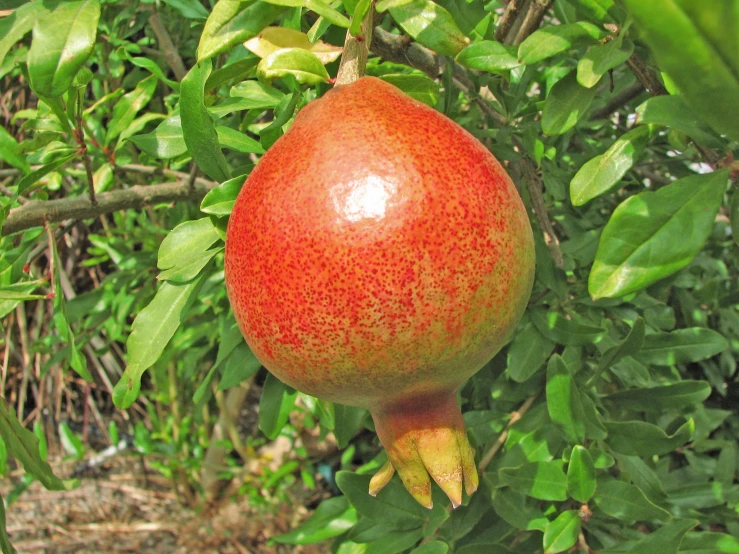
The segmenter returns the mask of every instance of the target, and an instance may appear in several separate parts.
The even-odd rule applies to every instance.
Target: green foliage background
[[[125,343],[123,375],[110,375],[113,402],[128,410],[143,394],[158,406],[178,406],[174,416],[149,411],[154,430],[138,425],[133,432],[139,451],[167,453],[159,471],[197,486],[210,438],[204,431],[223,405],[218,395],[257,378],[264,381],[259,413],[262,441],[283,435],[298,442],[294,414],[323,439],[331,433],[344,454],[328,471],[337,488],[302,525],[274,541],[300,545],[329,539],[336,554],[567,552],[739,553],[739,486],[737,482],[739,311],[739,168],[733,158],[739,138],[739,1],[735,0],[437,0],[380,0],[367,73],[383,78],[453,118],[480,139],[508,167],[528,207],[537,240],[537,279],[529,308],[512,342],[462,388],[459,398],[483,475],[481,490],[452,512],[438,492],[433,510],[418,507],[396,479],[374,499],[366,494],[370,476],[385,460],[372,436],[358,431],[373,424],[365,412],[308,397],[267,376],[242,339],[230,313],[223,282],[223,238],[233,201],[258,157],[282,135],[299,109],[326,91],[337,69],[336,48],[370,9],[366,0],[163,0],[157,4],[135,0],[14,1],[0,21],[0,77],[7,87],[33,94],[33,101],[9,116],[0,132],[0,224],[0,318],[43,303],[52,323],[32,348],[43,356],[45,372],[60,367],[96,382],[104,371],[91,357],[113,355]],[[3,468],[9,453],[48,488],[75,486],[50,474],[41,437],[23,428],[5,402],[0,405]],[[85,252],[75,263],[101,272],[102,282],[68,293],[64,258],[57,249],[74,227],[85,235]],[[271,485],[298,474],[312,488],[318,464],[300,447],[296,459],[268,478]],[[226,478],[234,477],[251,446],[231,435]],[[270,38],[257,38],[266,26],[281,28]],[[1,549],[12,551],[3,527]],[[260,501],[256,487],[241,490]]]

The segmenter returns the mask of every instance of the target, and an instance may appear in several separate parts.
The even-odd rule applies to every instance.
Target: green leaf
[[[297,527],[289,532],[270,538],[278,543],[298,545],[313,544],[339,535],[351,528],[357,523],[357,512],[349,503],[347,497],[337,497],[324,500],[312,514]]]
[[[126,345],[128,364],[122,376],[113,391],[113,399],[116,406],[122,409],[130,407],[136,399],[140,390],[143,373],[156,362],[183,320],[191,303],[196,297],[204,276],[183,284],[174,284],[166,281],[161,283],[153,299],[148,306],[139,312],[134,321]]]
[[[158,80],[157,75],[151,75],[138,83],[134,90],[126,94],[118,100],[114,108],[112,117],[107,127],[107,132],[104,144],[107,145],[129,127],[134,120],[138,112],[146,106],[153,96]]]
[[[58,429],[60,442],[66,453],[72,456],[77,460],[81,460],[83,458],[85,451],[85,447],[80,437],[73,432],[65,422],[60,422]]]
[[[714,220],[722,200],[728,176],[727,170],[720,170],[708,174],[685,177],[654,192],[645,192],[631,197],[617,207],[602,234],[595,260],[589,278],[588,289],[593,298],[618,297],[640,290],[686,266],[702,248],[712,229]]]
[[[199,20],[205,19],[208,17],[209,13],[198,0],[163,0],[163,2],[174,9],[186,19]]]
[[[575,445],[570,456],[567,473],[567,489],[570,496],[579,502],[584,503],[588,502],[595,492],[596,488],[596,470],[590,452],[582,446]]]
[[[596,156],[584,164],[573,178],[570,184],[570,197],[573,205],[581,206],[593,199],[607,192],[617,185],[625,174],[638,160],[652,135],[652,128],[648,126],[642,126],[634,129],[626,133],[614,142],[603,154]]]
[[[43,486],[49,490],[70,490],[78,485],[78,480],[62,480],[54,475],[48,463],[42,459],[39,450],[39,440],[32,432],[22,426],[18,420],[13,410],[9,408],[4,398],[0,398],[0,434],[8,451],[23,467],[25,471],[41,482]]]
[[[161,122],[155,130],[151,133],[132,136],[128,139],[136,145],[142,151],[153,157],[161,159],[169,159],[177,157],[187,152],[187,148],[182,129],[180,116],[176,115],[168,118]]]
[[[654,503],[660,505],[664,504],[667,498],[667,494],[664,489],[660,477],[652,467],[647,462],[636,456],[624,456],[622,455],[618,457],[619,467],[623,472],[627,472],[631,478],[632,482]]]
[[[18,188],[18,194],[22,194],[35,184],[42,178],[48,174],[69,162],[77,156],[76,152],[72,152],[60,157],[42,166],[21,178],[16,184]]]
[[[469,40],[462,32],[449,12],[444,8],[429,0],[411,0],[388,7],[393,20],[409,35],[421,44],[441,54],[454,57],[469,44]]]
[[[18,169],[20,169],[23,174],[28,174],[31,172],[31,168],[23,156],[19,155],[19,146],[15,138],[6,131],[4,127],[0,127],[0,160],[1,160]]]
[[[230,214],[237,197],[245,181],[243,175],[226,181],[206,194],[202,201],[200,208],[202,212],[211,215],[221,216]]]
[[[495,73],[509,70],[517,67],[521,65],[517,56],[517,48],[514,46],[507,46],[495,41],[484,40],[470,45],[463,49],[456,57],[456,61],[460,64],[471,69]]]
[[[435,511],[444,510],[443,506],[436,505],[431,511],[418,504],[402,485],[398,479],[393,479],[374,498],[368,494],[371,475],[362,475],[346,471],[338,471],[336,475],[336,483],[342,492],[361,515],[375,522],[385,525],[390,529],[408,531],[422,527]]]
[[[589,452],[593,461],[594,467],[598,469],[606,469],[612,467],[615,463],[615,459],[609,454],[598,448],[592,446],[589,448]]]
[[[684,537],[680,546],[680,552],[687,554],[739,554],[739,538],[733,536],[728,534],[702,531],[700,532],[688,532]]]
[[[202,62],[219,54],[228,51],[234,46],[244,42],[256,35],[286,11],[285,7],[254,0],[218,0],[205,24],[197,50],[198,62]]]
[[[499,471],[499,477],[503,483],[528,496],[542,500],[564,501],[567,497],[567,487],[566,478],[561,461],[541,462],[526,463],[516,468],[504,468]]]
[[[548,519],[544,515],[536,506],[527,506],[527,498],[524,494],[507,487],[495,489],[492,499],[492,504],[495,511],[499,517],[517,529],[530,531],[535,530],[544,531],[549,523]]]
[[[13,546],[7,533],[5,506],[5,500],[0,496],[0,549],[2,549],[3,554],[17,554],[17,552]]]
[[[228,148],[243,153],[250,153],[263,154],[265,151],[261,144],[247,135],[231,128],[224,126],[216,126],[216,131],[218,136],[219,144],[223,147]]]
[[[699,121],[696,114],[685,103],[681,97],[664,95],[650,98],[636,108],[637,124],[647,124],[664,125],[684,133],[702,144],[713,147],[721,147],[721,142],[713,133]]]
[[[58,97],[65,93],[71,86],[75,76],[91,54],[95,43],[98,22],[101,10],[98,0],[83,0],[61,3],[49,13],[38,19],[33,27],[33,41],[27,57],[30,85],[36,94],[47,97]]]
[[[544,533],[543,544],[546,554],[555,554],[568,549],[574,545],[579,536],[581,523],[577,510],[568,510],[559,514],[556,519],[550,523]]]
[[[419,74],[383,74],[381,79],[395,86],[411,97],[434,108],[439,98],[439,87],[437,83],[425,75]]]
[[[264,384],[259,406],[259,427],[269,439],[275,439],[280,433],[288,420],[290,412],[294,404],[297,397],[297,392],[291,387],[283,383],[278,379],[269,373]]]
[[[727,349],[729,345],[726,339],[720,334],[710,329],[696,327],[685,329],[680,329],[675,331],[651,334],[646,336],[642,348],[636,357],[638,361],[646,364],[661,365],[665,366],[698,361],[710,358]]]
[[[678,410],[701,402],[710,396],[711,390],[710,384],[705,381],[691,381],[687,380],[672,384],[648,388],[620,391],[604,397],[605,401],[614,403],[621,407],[632,410],[661,413],[671,409]]]
[[[668,554],[677,553],[684,535],[691,529],[696,526],[699,522],[695,520],[674,519],[655,531],[648,534],[636,543],[628,550],[621,549],[617,551],[611,550],[603,550],[601,554],[614,554],[618,553],[639,554],[651,553],[658,554]]]
[[[572,320],[557,312],[551,312],[541,309],[534,309],[530,312],[532,324],[548,339],[558,344],[573,346],[582,346],[599,342],[605,332],[603,328],[585,324]]]
[[[732,234],[735,243],[739,246],[739,190],[736,190],[733,195],[730,206],[729,212]]]
[[[543,132],[548,135],[560,135],[573,128],[589,108],[596,94],[596,89],[582,87],[577,81],[576,72],[572,71],[556,83],[550,91],[544,106],[541,123]]]
[[[436,540],[435,540],[425,543],[418,547],[410,551],[410,554],[447,554],[449,551],[449,545],[443,542]]]
[[[547,408],[552,422],[561,430],[568,442],[581,445],[585,437],[585,419],[580,392],[565,363],[559,355],[554,355],[550,358],[547,368],[546,394],[547,402]]]
[[[211,71],[211,61],[204,61],[192,68],[182,81],[180,103],[182,128],[185,142],[189,152],[195,162],[202,171],[218,182],[222,182],[230,178],[229,171],[225,158],[220,149],[215,126],[205,106],[204,99],[204,85]]]
[[[696,113],[716,130],[729,136],[735,140],[739,140],[739,113],[736,109],[736,100],[739,96],[739,51],[736,40],[739,35],[739,19],[734,2],[718,0],[697,3],[690,0],[657,0],[646,2],[639,0],[625,0],[624,4],[634,18],[645,40],[654,53],[661,69],[670,75]]]
[[[577,7],[578,11],[591,21],[601,24],[605,22],[622,21],[622,16],[621,11],[616,5],[615,0],[568,0],[570,4]]]
[[[595,43],[603,37],[604,33],[591,23],[581,21],[571,24],[563,24],[539,29],[526,38],[520,45],[518,51],[518,60],[527,65],[538,63],[550,57],[574,47],[582,45]]]
[[[122,50],[124,57],[135,66],[143,68],[147,70],[154,75],[160,80],[165,83],[178,93],[181,85],[176,81],[171,80],[167,78],[162,69],[155,61],[145,57],[133,57],[127,50]],[[195,4],[197,0],[193,0]]]
[[[2,65],[8,52],[12,46],[26,35],[31,30],[38,19],[48,12],[47,6],[40,2],[28,2],[14,10],[11,14],[0,20],[0,65]]]
[[[221,378],[218,384],[218,390],[226,390],[232,387],[236,386],[250,378],[261,368],[262,364],[256,357],[246,343],[242,341],[226,358],[222,366],[221,373]]]
[[[321,60],[312,52],[298,48],[284,48],[276,51],[263,58],[257,67],[257,73],[261,79],[270,80],[291,75],[301,84],[314,85],[329,81],[329,76]]]
[[[208,250],[220,238],[209,217],[207,217],[202,219],[183,222],[172,230],[162,242],[159,248],[157,266],[161,272],[158,279],[182,283],[188,282],[196,277],[218,250]]]
[[[651,502],[638,487],[619,480],[609,479],[599,483],[597,492],[594,499],[597,506],[606,514],[617,519],[631,523],[637,521],[654,519],[665,521],[671,518],[670,513]]]
[[[605,423],[608,433],[607,443],[615,452],[632,456],[649,456],[666,454],[683,445],[690,440],[695,429],[694,419],[690,419],[677,429],[673,435],[669,435],[660,428],[652,424],[643,421],[609,422]]]
[[[334,403],[335,421],[335,426],[333,431],[339,448],[346,448],[351,440],[357,433],[361,429],[363,421],[367,413],[365,409]]]
[[[605,370],[611,368],[627,356],[632,356],[638,353],[642,347],[645,335],[645,322],[643,318],[639,317],[635,321],[628,335],[623,341],[607,350],[603,355],[600,360],[597,368],[589,382],[591,382]]]
[[[545,362],[555,347],[555,343],[542,335],[533,324],[527,323],[520,332],[516,334],[508,350],[507,357],[507,369],[509,377],[516,382],[521,383],[532,377]]]
[[[615,68],[626,61],[633,53],[634,46],[632,42],[628,40],[611,40],[605,44],[593,46],[578,62],[577,71],[577,77],[579,84],[587,88],[595,86],[608,71]]]

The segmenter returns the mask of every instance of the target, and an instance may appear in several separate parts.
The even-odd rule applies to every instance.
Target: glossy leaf
[[[325,65],[338,59],[344,49],[321,41],[311,42],[306,34],[289,28],[281,27],[266,27],[258,35],[243,43],[246,48],[261,58],[265,58],[279,49],[290,48],[296,48],[310,51]]]
[[[178,82],[167,78],[163,70],[155,61],[145,57],[137,57],[131,56],[129,52],[124,50],[124,57],[135,66],[145,69],[154,75],[160,80],[165,83],[178,93],[180,86]]]
[[[504,468],[498,471],[501,481],[516,490],[528,496],[542,500],[564,501],[567,497],[566,487],[567,489],[566,477],[560,462],[541,462],[526,463],[516,468]]]
[[[739,189],[733,193],[729,211],[732,234],[735,243],[739,246]]]
[[[600,360],[594,375],[598,376],[605,370],[614,366],[624,358],[628,356],[632,356],[638,353],[642,347],[645,335],[645,323],[643,318],[639,317],[635,321],[629,333],[625,339],[618,344],[608,349],[603,355]]]
[[[595,343],[599,341],[605,332],[603,328],[581,323],[567,318],[563,315],[557,312],[550,312],[540,309],[531,310],[531,321],[541,334],[550,340],[558,344],[573,346],[581,346]]]
[[[218,384],[218,391],[226,390],[236,386],[250,378],[261,368],[262,364],[256,357],[246,343],[242,341],[226,358],[221,367],[221,378]]]
[[[431,79],[424,75],[418,74],[411,75],[407,74],[386,74],[381,76],[381,79],[395,86],[411,97],[432,107],[435,106],[439,98],[439,85]]]
[[[410,551],[410,554],[447,554],[449,551],[449,547],[445,542],[434,540],[429,542],[425,543]]]
[[[540,369],[554,349],[555,343],[542,335],[533,324],[527,323],[521,331],[516,334],[508,350],[507,357],[507,369],[509,377],[514,381],[520,383],[529,379]]]
[[[175,115],[168,118],[161,122],[153,132],[129,137],[129,140],[135,144],[142,151],[153,157],[161,159],[169,159],[177,157],[187,152],[187,147],[182,130],[181,119],[179,115]]]
[[[700,403],[711,394],[711,385],[705,381],[686,381],[673,384],[648,388],[620,391],[604,397],[604,400],[616,404],[620,407],[632,410],[662,413],[663,411],[672,409],[678,410]]]
[[[601,24],[605,22],[620,21],[622,20],[621,10],[617,7],[616,0],[569,0],[569,3],[576,7],[583,15],[593,22]]]
[[[567,488],[569,496],[582,503],[587,503],[596,491],[596,469],[589,451],[582,446],[576,444],[573,448],[570,458],[567,471]]]
[[[538,63],[550,57],[574,47],[586,44],[595,43],[605,34],[591,23],[582,21],[575,23],[558,25],[539,29],[526,38],[520,45],[518,51],[518,60],[527,65]]]
[[[311,52],[298,48],[288,48],[278,50],[264,58],[257,67],[257,73],[261,79],[269,81],[273,79],[290,75],[294,77],[300,84],[315,85],[329,80],[329,76],[322,62]]]
[[[62,480],[54,475],[49,465],[41,456],[39,450],[39,440],[33,433],[21,425],[16,416],[15,411],[8,406],[4,398],[0,398],[0,434],[8,451],[23,467],[25,471],[37,479],[49,490],[70,490],[78,484],[78,480]]]
[[[618,297],[640,290],[686,266],[702,248],[712,229],[715,216],[721,204],[726,186],[728,174],[725,169],[711,173],[683,178],[654,192],[645,192],[631,197],[617,207],[603,232],[588,283],[590,293],[594,298]],[[678,242],[673,238],[677,236],[682,237]]]
[[[32,89],[39,95],[47,97],[58,97],[67,91],[71,86],[75,76],[91,54],[94,47],[101,10],[98,0],[82,0],[61,3],[48,14],[36,21],[33,30],[33,42],[28,54],[28,71]]]
[[[197,220],[184,222],[173,229],[162,242],[159,249],[157,266],[160,271],[159,279],[183,283],[195,278],[202,269],[218,250],[208,250],[219,238],[209,217]]]
[[[137,113],[147,105],[153,96],[158,80],[157,75],[151,75],[137,84],[134,90],[126,94],[116,103],[111,120],[108,124],[108,129],[105,140],[106,145],[116,138],[131,125],[135,118]]]
[[[577,67],[577,77],[579,84],[587,88],[595,86],[606,73],[624,63],[632,55],[634,47],[633,43],[628,40],[612,40],[604,44],[592,47],[579,61]]]
[[[343,493],[360,514],[393,530],[409,531],[423,526],[430,518],[441,510],[445,512],[444,506],[439,503],[431,510],[426,509],[416,502],[413,498],[405,489],[398,479],[392,479],[374,498],[368,494],[371,475],[362,475],[346,471],[339,471],[336,475],[336,483]]]
[[[18,194],[23,194],[45,176],[63,166],[77,156],[76,151],[57,158],[50,162],[43,165],[24,176],[16,183],[18,192]]]
[[[495,73],[512,69],[522,65],[517,56],[517,48],[514,46],[507,46],[495,41],[484,40],[470,45],[463,49],[456,57],[456,61],[462,65],[471,69]]]
[[[668,332],[651,334],[646,336],[641,350],[636,358],[643,363],[658,365],[672,365],[699,361],[712,357],[728,348],[728,344],[725,338],[719,333],[710,329],[696,327]]]
[[[270,439],[275,439],[280,433],[288,420],[290,412],[294,404],[297,397],[297,391],[291,387],[283,383],[269,372],[265,381],[263,388],[259,406],[259,427],[266,436]]]
[[[599,483],[595,501],[598,507],[606,514],[617,519],[628,522],[657,519],[663,521],[670,519],[670,513],[651,502],[638,487],[616,479],[610,479]]]
[[[585,437],[585,420],[580,392],[565,363],[559,355],[555,355],[550,358],[547,368],[547,377],[546,388],[547,408],[552,422],[561,430],[568,442],[576,444],[582,444]]]
[[[705,145],[714,147],[721,145],[717,137],[699,121],[697,116],[691,108],[687,106],[680,96],[656,96],[647,100],[636,109],[637,123],[644,124],[664,125],[683,133]]]
[[[331,538],[343,533],[352,527],[357,523],[357,512],[350,504],[346,497],[336,497],[324,500],[312,514],[297,527],[286,533],[272,537],[275,542],[294,545],[311,544]]]
[[[684,536],[689,530],[696,526],[699,522],[695,520],[678,519],[674,519],[658,529],[648,534],[627,550],[620,550],[617,552],[632,554],[643,554],[648,553],[663,554],[677,553]],[[615,554],[616,551],[608,550],[603,550],[602,554]]]
[[[124,409],[129,407],[136,399],[140,390],[143,373],[156,362],[182,322],[189,306],[196,296],[202,281],[202,277],[183,284],[174,284],[165,281],[160,284],[156,294],[148,306],[139,312],[134,321],[126,345],[128,365],[113,391],[113,399],[117,407]]]
[[[660,428],[652,424],[643,421],[609,422],[605,424],[608,431],[608,437],[606,441],[615,452],[632,456],[649,456],[666,454],[683,445],[690,440],[695,429],[695,422],[691,419],[678,428],[673,435],[669,435]]]
[[[20,170],[24,174],[29,174],[31,169],[24,156],[20,155],[18,142],[16,140],[4,127],[0,127],[0,160]]]
[[[614,142],[603,154],[596,156],[584,164],[573,178],[570,184],[570,196],[572,204],[576,206],[581,206],[593,199],[609,191],[617,185],[626,173],[638,161],[652,134],[652,130],[648,125],[634,129],[626,133]]]
[[[335,425],[333,431],[339,448],[346,448],[351,440],[362,427],[362,423],[367,413],[365,409],[334,403]]]
[[[243,153],[249,153],[264,154],[264,149],[260,143],[247,135],[229,127],[223,126],[217,126],[216,130],[219,142],[222,147],[237,151]]]
[[[634,18],[647,43],[654,53],[660,66],[676,83],[695,112],[719,132],[726,134],[735,140],[739,140],[739,113],[736,109],[736,99],[739,95],[739,51],[736,37],[739,36],[739,17],[734,3],[721,0],[713,0],[697,3],[686,0],[656,0],[649,2],[638,0],[625,0],[624,4]]]
[[[12,46],[26,35],[33,27],[36,21],[48,12],[46,5],[41,2],[28,2],[19,7],[6,17],[0,20],[0,66],[2,65],[6,55]]]
[[[495,489],[493,494],[492,503],[494,509],[498,516],[514,527],[521,530],[535,530],[544,531],[549,523],[547,519],[541,511],[535,505],[527,506],[527,497],[522,493],[507,487]]]
[[[708,532],[688,532],[684,537],[680,545],[680,552],[687,554],[739,554],[739,538],[724,533]]]
[[[249,0],[218,0],[207,20],[201,36],[197,51],[199,63],[219,54],[227,51],[237,44],[242,43],[255,36],[285,11],[286,7],[270,4],[265,2]]]
[[[211,215],[221,216],[230,214],[236,199],[243,185],[245,180],[243,176],[239,176],[225,182],[208,192],[202,200],[200,208],[202,212]]]
[[[541,123],[543,132],[548,135],[560,135],[573,128],[588,110],[596,94],[596,89],[582,87],[577,81],[576,72],[572,71],[556,83],[550,91],[544,106]]]
[[[581,523],[577,510],[568,510],[559,514],[548,526],[544,533],[543,544],[546,554],[555,554],[566,550],[573,546],[578,539]]]
[[[429,0],[410,0],[395,5],[389,9],[394,21],[409,35],[421,44],[441,54],[454,57],[469,44],[469,40],[459,28],[450,13],[444,8]]]
[[[227,180],[230,176],[228,166],[219,146],[215,126],[205,106],[204,99],[204,85],[211,71],[211,61],[205,61],[193,67],[181,82],[181,121],[184,139],[190,154],[200,169],[209,176],[219,182]]]
[[[202,20],[207,18],[209,13],[198,0],[163,0],[163,2],[173,8],[180,14],[187,19],[196,20]]]

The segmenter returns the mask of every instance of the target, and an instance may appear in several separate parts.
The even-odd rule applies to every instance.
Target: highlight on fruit
[[[534,241],[527,213],[510,177],[486,147],[456,123],[378,78],[364,77],[350,84],[338,86],[304,108],[289,129],[262,158],[245,182],[231,214],[226,238],[225,277],[231,306],[249,347],[269,371],[288,385],[316,397],[369,410],[389,460],[371,481],[369,494],[376,495],[397,472],[408,491],[421,505],[432,507],[432,479],[456,507],[479,486],[474,450],[468,439],[456,391],[500,350],[512,335],[527,305],[534,278]]]

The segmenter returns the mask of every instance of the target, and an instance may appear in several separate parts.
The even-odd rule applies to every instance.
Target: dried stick
[[[522,418],[531,407],[539,394],[537,393],[526,400],[517,411],[512,412],[509,420],[505,428],[496,441],[485,454],[478,465],[478,470],[481,474],[491,462],[504,443],[513,425]]]
[[[181,81],[187,73],[186,69],[177,49],[173,43],[171,38],[165,27],[162,23],[157,11],[153,11],[149,18],[149,23],[156,36],[158,42],[163,52],[165,60],[174,73],[177,80]]]

